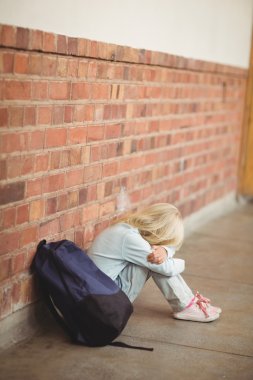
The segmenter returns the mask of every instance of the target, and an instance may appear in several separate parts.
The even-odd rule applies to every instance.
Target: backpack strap
[[[113,342],[108,345],[112,346],[126,348],[142,350],[149,351],[153,351],[154,349],[155,348],[151,348],[139,346],[130,345],[122,342]]]

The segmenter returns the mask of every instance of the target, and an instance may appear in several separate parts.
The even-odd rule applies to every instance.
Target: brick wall
[[[64,238],[73,240],[82,246],[86,245],[98,231],[105,227],[116,214],[115,200],[121,186],[126,186],[133,208],[154,202],[168,201],[177,205],[185,216],[222,197],[236,189],[237,167],[244,94],[247,72],[243,69],[159,53],[52,34],[44,32],[2,25],[0,29],[1,54],[0,59],[0,134],[1,159],[0,164],[1,187],[0,198],[0,301],[2,318],[36,300],[32,275],[29,268],[37,242],[43,238],[50,240]]]

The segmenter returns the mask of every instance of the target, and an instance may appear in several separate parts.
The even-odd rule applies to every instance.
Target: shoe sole
[[[190,317],[182,317],[174,315],[173,316],[175,319],[182,320],[197,322],[206,323],[211,322],[219,318],[220,316],[219,314],[215,314],[217,315],[206,317],[208,318],[200,319],[194,319],[189,316]]]

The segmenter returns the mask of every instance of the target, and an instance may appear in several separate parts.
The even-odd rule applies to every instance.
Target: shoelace
[[[198,306],[208,319],[209,315],[207,311],[207,305],[210,304],[210,300],[207,298],[203,296],[197,291],[196,296],[195,294],[196,301],[196,305],[198,305]]]

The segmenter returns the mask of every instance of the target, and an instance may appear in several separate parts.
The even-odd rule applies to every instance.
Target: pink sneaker
[[[210,304],[211,300],[203,296],[197,291],[196,295],[194,296],[197,298],[201,301],[205,303],[206,305],[207,310],[210,310],[208,309],[215,311],[215,312],[220,314],[222,311],[223,310],[219,307],[215,306],[213,306]]]
[[[183,310],[179,312],[173,314],[174,318],[179,319],[200,322],[210,322],[215,320],[219,318],[220,315],[217,311],[215,307],[211,306],[208,302],[203,300],[204,296],[203,298],[199,297],[196,296],[188,306]]]

